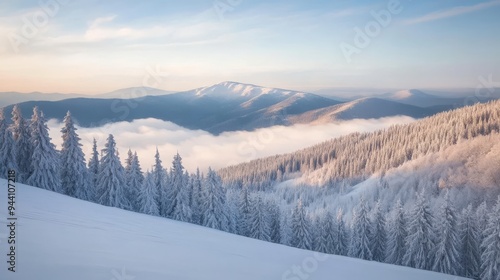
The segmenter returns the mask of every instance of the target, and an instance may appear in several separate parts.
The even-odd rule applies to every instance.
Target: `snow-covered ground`
[[[0,180],[1,189],[0,206],[0,279],[17,280],[47,279],[54,280],[68,280],[93,279],[113,280],[196,279],[238,280],[287,279],[291,280],[310,279],[333,279],[434,280],[453,280],[462,278],[430,272],[336,256],[320,254],[242,237],[198,226],[102,206],[70,198],[56,193],[18,184],[16,196],[16,214],[18,218],[16,230],[16,272],[7,271],[7,215],[6,180]]]

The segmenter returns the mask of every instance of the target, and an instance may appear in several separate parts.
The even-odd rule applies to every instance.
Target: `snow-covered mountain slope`
[[[353,101],[307,112],[303,114],[291,117],[290,120],[293,123],[313,123],[318,124],[327,123],[340,120],[363,119],[380,118],[399,115],[403,115],[416,118],[420,118],[437,113],[433,110],[419,107],[386,100],[378,98],[363,98]]]
[[[301,112],[341,103],[332,99],[323,97],[315,94],[289,90],[256,86],[256,85],[238,83],[234,82],[223,82],[212,86],[181,93],[182,95],[200,98],[209,98],[218,100],[218,102],[234,103],[232,110],[236,111],[253,112],[268,108],[266,112],[275,112],[281,110],[288,110],[290,114],[303,113]]]
[[[37,188],[18,184],[16,196],[16,214],[18,218],[16,230],[16,273],[9,272],[5,260],[0,264],[0,279],[16,280],[47,279],[55,280],[64,279],[82,280],[169,279],[218,279],[222,280],[245,279],[371,279],[398,280],[402,279],[457,280],[462,278],[425,271],[330,255],[324,255],[238,236],[190,224],[139,214],[82,201]],[[6,252],[6,198],[0,202],[1,252]],[[2,179],[0,183],[4,187],[7,182]]]
[[[215,98],[230,99],[234,99],[249,100],[262,95],[289,96],[297,93],[297,92],[288,90],[272,88],[258,86],[256,85],[239,83],[230,81],[227,81],[207,87],[200,88],[192,91],[196,96],[210,96]]]
[[[20,104],[21,109],[26,118],[29,118],[33,107],[37,106],[44,112],[46,117],[62,120],[67,111],[71,111],[74,118],[81,126],[98,126],[104,123],[123,121],[131,121],[137,119],[154,118],[173,122],[181,126],[192,129],[202,129],[217,134],[225,131],[244,130],[251,130],[277,124],[272,121],[273,117],[285,114],[299,114],[311,110],[334,105],[340,102],[313,94],[280,89],[265,88],[252,85],[229,82],[219,84],[190,91],[158,96],[149,96],[126,100],[116,99],[108,99],[86,98],[71,99],[54,102],[43,101],[39,102],[27,102]],[[11,106],[6,108],[6,114],[10,114]],[[90,110],[94,114],[88,114]],[[129,91],[125,90],[124,94]]]

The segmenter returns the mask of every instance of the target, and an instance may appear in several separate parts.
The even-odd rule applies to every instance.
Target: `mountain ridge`
[[[399,93],[399,100],[390,100],[387,94],[385,99],[378,96],[361,98],[353,101],[344,102],[312,93],[259,86],[227,81],[221,83],[188,91],[173,93],[161,90],[144,88],[131,88],[110,92],[108,96],[129,97],[145,92],[153,92],[159,95],[149,95],[132,98],[94,98],[82,97],[53,101],[30,101],[19,104],[25,117],[29,118],[33,107],[38,105],[47,118],[62,120],[67,111],[71,111],[78,124],[84,127],[95,127],[110,123],[140,119],[153,118],[171,122],[189,129],[199,129],[218,134],[228,131],[245,130],[249,131],[276,125],[292,125],[298,123],[321,123],[348,120],[358,118],[381,118],[401,115],[416,118],[424,117],[454,108],[447,103],[435,105],[434,98],[422,92],[408,91]],[[426,105],[433,106],[421,107],[413,104],[416,95],[418,100],[432,98]],[[6,115],[12,110],[12,105],[6,107]]]

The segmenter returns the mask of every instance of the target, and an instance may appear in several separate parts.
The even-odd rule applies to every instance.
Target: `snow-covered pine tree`
[[[207,174],[207,175],[203,183],[204,183],[203,189],[205,193],[204,196],[204,204],[203,225],[212,228],[227,231],[228,227],[228,221],[226,208],[225,201],[226,197],[225,190],[222,185],[220,178],[210,167]]]
[[[391,219],[388,223],[387,230],[387,251],[386,262],[392,264],[399,265],[403,265],[403,259],[405,251],[405,242],[407,235],[407,223],[404,210],[401,201],[399,199],[394,207],[393,214]]]
[[[132,207],[134,211],[139,211],[140,207],[138,196],[141,188],[142,188],[144,179],[141,168],[139,160],[136,152],[132,153],[132,152],[129,148],[127,159],[126,161],[125,174],[127,185],[127,197],[130,202]]]
[[[174,213],[174,219],[181,221],[192,223],[193,221],[193,212],[190,205],[190,200],[192,188],[189,181],[189,173],[186,169],[184,172],[184,184],[178,195],[179,199],[183,201],[177,204],[177,209]]]
[[[192,214],[193,212],[193,201],[194,185],[192,176],[191,176],[187,170],[185,170],[184,178],[186,186],[188,189],[188,205],[191,210]],[[193,215],[191,215],[191,222],[193,222]]]
[[[371,249],[373,256],[373,260],[380,262],[384,262],[386,255],[387,236],[386,229],[386,223],[385,214],[381,208],[381,203],[379,199],[376,204],[372,212],[373,222],[372,220],[373,227],[372,245]]]
[[[2,107],[0,110],[0,178],[7,178],[9,170],[13,170],[18,171],[17,160],[17,152],[16,148],[15,141],[11,132],[8,128],[4,116],[4,110]]]
[[[423,191],[417,195],[417,199],[413,208],[408,217],[408,235],[405,241],[405,245],[406,251],[403,260],[403,265],[421,269],[431,270],[432,266],[432,251],[435,246],[434,242],[433,221],[434,218],[429,208],[426,197]]]
[[[99,195],[98,202],[103,205],[108,206],[131,210],[131,204],[127,197],[126,190],[125,170],[121,164],[116,148],[116,144],[113,136],[111,133],[108,137],[103,153],[100,164],[100,168],[98,178],[98,183]]]
[[[249,237],[265,241],[270,241],[270,228],[269,223],[268,214],[266,210],[266,207],[262,199],[261,195],[257,194],[252,200],[252,204],[251,211],[249,217]]]
[[[477,226],[479,234],[479,244],[483,244],[482,243],[486,237],[485,233],[488,222],[488,218],[489,210],[486,201],[483,201],[476,209],[475,213],[475,217],[477,222]],[[483,250],[482,246],[480,246],[480,254],[482,254]]]
[[[92,155],[88,162],[89,185],[89,191],[88,195],[89,201],[92,201],[97,202],[98,196],[98,185],[99,163],[99,153],[97,149],[97,142],[95,138],[93,140]]]
[[[293,211],[287,211],[282,215],[281,226],[281,244],[283,244],[289,246],[293,246],[292,243],[293,238],[292,225],[292,221]]]
[[[12,123],[10,129],[13,135],[16,145],[16,157],[18,172],[17,181],[24,183],[27,179],[31,173],[31,159],[33,151],[33,147],[31,141],[29,126],[28,122],[23,118],[20,107],[18,105],[14,105],[12,112]]]
[[[249,236],[250,228],[249,230],[250,208],[250,203],[248,191],[248,188],[244,187],[241,191],[241,194],[239,198],[238,208],[239,211],[237,227],[238,229],[238,234],[244,236]]]
[[[437,219],[437,233],[438,241],[433,251],[434,259],[434,263],[432,269],[435,271],[447,274],[457,275],[461,272],[460,259],[460,254],[459,250],[460,246],[460,241],[457,229],[457,220],[455,212],[456,211],[449,197],[449,192],[446,191],[443,204],[441,206],[439,215]]]
[[[311,222],[307,216],[301,200],[300,198],[292,214],[291,234],[292,234],[290,242],[293,247],[304,249],[311,250],[313,243],[311,231]]]
[[[192,185],[191,204],[191,208],[193,213],[192,216],[192,222],[196,224],[202,224],[203,218],[203,199],[202,180],[199,169],[198,167],[197,170],[196,174],[192,174],[191,177],[192,182],[193,186]]]
[[[138,199],[139,203],[139,212],[150,215],[156,216],[160,215],[159,211],[158,202],[158,190],[154,183],[154,176],[149,172],[147,172],[142,184],[142,186],[140,190]]]
[[[189,190],[187,186],[186,178],[184,172],[184,168],[182,164],[182,159],[178,152],[174,157],[170,174],[170,185],[171,189],[170,196],[173,202],[171,211],[171,215],[173,219],[186,222],[190,222],[192,217],[192,213],[189,204]]]
[[[168,192],[170,191],[167,187],[167,182],[168,180],[166,170],[162,167],[162,163],[158,149],[156,149],[155,158],[155,163],[153,167],[152,173],[154,184],[158,190],[158,204],[160,211],[160,215],[167,218],[167,213],[170,206],[171,206],[172,202],[168,200]]]
[[[468,207],[464,208],[461,215],[459,225],[461,248],[460,247],[462,272],[460,275],[468,278],[479,279],[480,257],[480,252],[479,233],[477,227],[477,223],[473,209],[471,204],[469,204]]]
[[[346,226],[344,220],[343,215],[343,211],[340,207],[337,212],[336,223],[336,230],[333,254],[347,256],[348,252],[349,240],[349,238]]]
[[[481,256],[481,280],[496,280],[500,279],[500,196],[499,196],[495,205],[490,213],[485,231],[485,238],[482,244],[483,252]]]
[[[336,237],[336,230],[334,222],[334,218],[331,212],[327,212],[319,219],[319,227],[317,230],[318,233],[316,237],[315,246],[315,251],[324,253],[333,254],[335,245]]]
[[[60,178],[60,163],[59,155],[51,141],[45,119],[42,112],[36,107],[34,107],[30,128],[31,134],[31,141],[33,148],[33,152],[31,160],[31,168],[32,172],[26,182],[30,185],[57,192],[62,192]]]
[[[64,125],[61,131],[63,139],[61,153],[61,182],[64,193],[70,196],[85,200],[92,200],[93,196],[92,190],[90,184],[88,173],[83,152],[81,147],[80,140],[73,122],[70,112],[68,111],[63,121]]]
[[[228,215],[228,219],[229,225],[228,232],[236,234],[238,234],[237,227],[237,217],[239,212],[238,209],[238,205],[239,201],[237,193],[238,192],[233,189],[234,190],[228,190],[226,193],[226,207]]]
[[[270,233],[270,241],[274,243],[281,243],[281,230],[282,232],[281,225],[281,211],[278,205],[273,201],[267,201],[267,208],[269,213]]]
[[[348,255],[351,257],[369,260],[373,260],[373,254],[371,250],[372,246],[373,239],[373,226],[369,218],[369,213],[367,204],[365,199],[361,198],[360,202],[353,217],[351,242],[350,243]]]

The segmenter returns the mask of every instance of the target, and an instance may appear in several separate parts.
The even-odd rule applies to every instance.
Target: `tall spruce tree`
[[[385,214],[381,208],[381,204],[378,200],[373,210],[372,216],[373,220],[372,222],[373,226],[372,247],[373,260],[380,262],[385,261],[386,253],[387,238],[386,227],[386,223]]]
[[[418,194],[417,199],[413,208],[409,215],[408,231],[408,235],[405,241],[405,245],[406,251],[403,260],[404,265],[420,269],[430,270],[432,267],[432,259],[433,261],[432,253],[435,246],[433,228],[433,220],[434,218],[429,208],[424,191]]]
[[[191,205],[192,213],[192,219],[193,223],[198,224],[202,224],[203,218],[203,204],[204,198],[203,200],[202,179],[199,169],[197,168],[196,174],[192,174],[191,176],[192,184]]]
[[[154,176],[149,172],[147,172],[142,184],[142,187],[140,188],[138,200],[139,202],[139,212],[150,215],[156,216],[160,215],[159,211],[158,202],[158,190],[154,183]]]
[[[256,239],[259,239],[265,241],[270,241],[270,227],[269,223],[268,214],[266,210],[266,207],[260,195],[256,195],[256,197],[252,199],[252,206],[249,218],[249,237]]]
[[[267,203],[267,207],[269,215],[270,233],[270,241],[276,243],[280,243],[282,239],[281,216],[281,211],[279,207],[272,201],[268,201]]]
[[[343,215],[343,211],[340,207],[337,212],[336,221],[336,230],[334,247],[333,254],[346,256],[348,254],[349,238],[346,226],[344,220]]]
[[[301,200],[300,198],[292,214],[292,224],[291,232],[292,236],[290,241],[292,246],[303,249],[311,250],[313,245],[311,229],[312,231],[311,222],[307,216]]]
[[[168,193],[169,189],[167,189],[168,181],[167,174],[165,170],[162,165],[162,163],[158,149],[156,149],[155,158],[155,163],[153,167],[152,174],[155,187],[158,189],[158,204],[160,211],[160,215],[166,217],[169,211],[169,207],[171,207],[172,202],[168,200]]]
[[[34,109],[30,127],[31,135],[31,141],[33,148],[33,152],[31,160],[31,168],[32,172],[27,180],[27,184],[41,188],[57,192],[62,192],[60,177],[60,167],[59,154],[56,150],[55,146],[51,143],[51,138],[49,137],[48,128],[42,112],[36,106]]]
[[[368,210],[368,206],[364,198],[362,198],[357,208],[353,218],[352,230],[352,234],[349,249],[349,256],[352,257],[368,260],[373,260],[373,255],[372,248],[373,228],[372,224],[369,218]]]
[[[479,234],[479,244],[483,244],[482,243],[486,237],[486,228],[488,223],[489,213],[489,209],[488,209],[486,201],[483,201],[477,208],[475,213],[475,217],[477,222],[477,226]],[[484,248],[480,245],[480,254],[482,254]]]
[[[98,202],[103,205],[120,208],[128,210],[132,209],[130,202],[127,198],[126,189],[125,171],[120,161],[116,148],[116,144],[113,135],[110,134],[104,149],[100,164],[100,169],[98,177],[98,181],[99,197]]]
[[[449,197],[449,192],[446,191],[443,204],[442,204],[437,221],[437,233],[438,241],[434,250],[434,263],[432,269],[435,271],[447,274],[457,275],[461,272],[460,259],[460,254],[459,250],[460,246],[460,241],[457,229],[457,219],[454,206]]]
[[[144,178],[141,168],[139,160],[136,152],[132,153],[133,152],[129,149],[127,157],[125,170],[125,174],[127,185],[126,193],[129,200],[134,211],[139,211],[140,209],[139,199],[138,198],[141,187],[142,189]]]
[[[204,181],[204,186],[203,188],[205,193],[204,198],[204,204],[203,225],[212,228],[227,231],[228,227],[228,220],[225,202],[226,197],[225,190],[222,185],[221,179],[213,170],[209,168],[207,175]]]
[[[244,236],[249,236],[249,232],[250,230],[249,226],[250,212],[250,206],[251,208],[248,190],[249,189],[244,187],[241,191],[241,194],[239,198],[238,208],[239,211],[237,229],[238,227],[238,234]]]
[[[89,160],[88,164],[89,184],[89,190],[88,197],[90,201],[98,202],[98,185],[99,163],[99,153],[97,149],[97,142],[95,138],[93,140],[92,154],[90,159]]]
[[[18,105],[14,105],[12,112],[12,123],[10,127],[16,146],[16,161],[18,169],[17,181],[24,183],[28,178],[31,173],[31,160],[33,151],[33,147],[31,141],[31,136],[28,122],[23,118],[20,107]]]
[[[318,233],[316,237],[315,247],[315,251],[317,251],[330,254],[334,253],[335,243],[337,238],[336,235],[336,230],[333,216],[330,212],[326,212],[323,217],[320,218],[319,223],[319,228],[317,229]]]
[[[500,276],[500,195],[497,201],[490,214],[488,219],[488,223],[485,230],[485,238],[482,244],[483,252],[481,256],[481,280],[498,280]]]
[[[468,207],[464,208],[460,218],[459,231],[461,247],[460,246],[461,258],[460,264],[463,269],[461,275],[470,278],[477,279],[479,278],[480,258],[480,245],[479,241],[480,239],[474,212],[472,207],[469,203]]]
[[[401,201],[399,199],[394,207],[392,218],[388,223],[387,232],[388,232],[387,245],[387,251],[386,262],[392,264],[399,265],[403,265],[403,259],[405,252],[405,242],[407,235],[407,223],[404,210]]]
[[[85,161],[84,154],[81,147],[80,140],[73,122],[70,112],[68,111],[64,119],[64,125],[61,131],[63,139],[61,153],[61,183],[65,194],[84,200],[92,200],[93,196]]]
[[[15,141],[11,132],[8,128],[4,116],[4,110],[2,107],[0,110],[0,178],[7,178],[9,170],[18,171],[17,160],[17,148],[15,144]]]
[[[178,153],[174,157],[170,174],[171,200],[173,202],[172,206],[171,215],[173,219],[186,222],[190,222],[192,215],[191,209],[189,205],[189,189],[187,185],[187,179],[184,172],[184,168],[182,164],[182,159]]]

